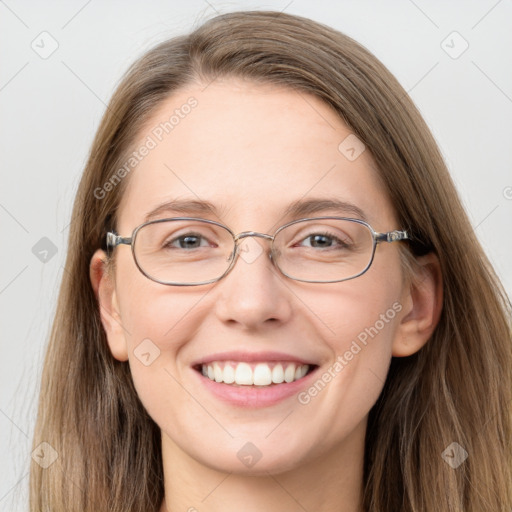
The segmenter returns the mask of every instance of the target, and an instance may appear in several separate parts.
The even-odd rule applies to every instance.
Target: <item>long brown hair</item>
[[[388,70],[361,45],[335,30],[304,18],[275,12],[233,12],[208,21],[190,34],[161,43],[138,60],[127,72],[111,100],[100,124],[78,191],[72,215],[67,260],[43,372],[34,446],[47,441],[59,456],[48,469],[32,462],[30,510],[60,512],[158,512],[164,493],[159,428],[146,413],[134,388],[128,363],[116,361],[109,350],[89,276],[90,257],[103,244],[106,223],[115,223],[124,183],[98,198],[97,192],[121,168],[144,124],[163,100],[178,89],[193,82],[209,83],[219,77],[242,77],[257,82],[278,84],[317,96],[334,109],[372,154],[397,215],[398,224],[412,233],[415,240],[408,249],[413,257],[433,251],[439,258],[444,284],[443,313],[432,338],[416,355],[393,359],[382,394],[370,413],[366,439],[363,506],[367,512],[495,512],[512,510],[512,355],[510,303],[475,236],[432,135],[407,94]],[[455,469],[442,456],[454,441],[468,453],[467,459]]]

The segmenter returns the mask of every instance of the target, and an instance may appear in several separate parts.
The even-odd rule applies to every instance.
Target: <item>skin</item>
[[[371,268],[359,278],[335,284],[300,283],[280,275],[267,256],[268,242],[256,238],[263,251],[251,264],[239,258],[233,270],[218,283],[193,287],[163,286],[144,277],[137,269],[129,247],[117,247],[114,276],[107,272],[103,251],[96,252],[91,262],[91,280],[101,305],[102,318],[113,357],[130,364],[136,389],[144,406],[161,429],[166,498],[160,511],[291,511],[312,510],[353,512],[361,511],[364,444],[368,413],[382,390],[392,355],[405,357],[419,350],[428,340],[438,320],[441,306],[441,285],[437,260],[429,255],[418,262],[419,285],[404,277],[397,243],[379,245]],[[400,230],[369,151],[350,162],[337,148],[351,132],[334,111],[314,97],[283,88],[231,79],[216,80],[207,87],[195,84],[177,92],[160,105],[140,137],[140,141],[193,95],[199,103],[139,164],[129,177],[120,208],[117,232],[128,237],[154,206],[171,199],[208,200],[218,208],[218,218],[211,214],[191,215],[221,221],[237,233],[248,230],[270,233],[290,219],[283,215],[288,204],[301,199],[338,198],[361,207],[375,231]],[[320,378],[366,327],[370,327],[397,302],[401,309],[309,404],[301,404],[295,396],[265,408],[243,408],[223,403],[200,385],[191,364],[206,355],[229,350],[282,351],[317,363]],[[161,354],[147,367],[134,356],[134,349],[148,337]],[[252,468],[241,463],[236,454],[247,441],[253,443],[263,456]],[[185,215],[179,212],[160,214],[160,218]],[[322,211],[316,216],[340,213]]]

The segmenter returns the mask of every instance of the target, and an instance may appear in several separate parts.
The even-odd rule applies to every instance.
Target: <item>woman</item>
[[[112,98],[96,136],[75,202],[66,269],[45,364],[34,444],[56,451],[53,464],[32,464],[31,510],[99,511],[253,510],[378,511],[509,511],[512,506],[512,461],[510,304],[475,237],[432,136],[406,93],[379,61],[349,37],[307,19],[275,12],[241,12],[218,16],[188,35],[160,44],[133,65]]]

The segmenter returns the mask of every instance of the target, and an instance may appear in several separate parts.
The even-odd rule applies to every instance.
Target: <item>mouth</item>
[[[263,387],[272,387],[299,381],[314,371],[318,365],[310,364],[305,364],[295,361],[287,361],[251,362],[228,360],[216,360],[198,364],[193,367],[196,371],[200,373],[206,378],[217,383],[221,383],[235,387],[250,386],[258,388]]]

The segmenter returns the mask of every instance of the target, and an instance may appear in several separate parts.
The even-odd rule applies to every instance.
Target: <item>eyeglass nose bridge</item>
[[[240,245],[243,240],[247,238],[252,237],[262,238],[268,240],[273,244],[275,237],[271,235],[263,233],[251,231],[245,231],[233,236],[235,245],[235,256],[232,260],[230,267],[228,270],[228,273],[234,265],[240,254]],[[273,247],[269,254],[269,258],[273,261],[274,259],[272,255]]]
[[[247,231],[238,234],[234,236],[235,243],[237,243],[245,238],[250,237],[257,237],[266,239],[272,241],[274,241],[274,236],[262,233],[251,231]]]

